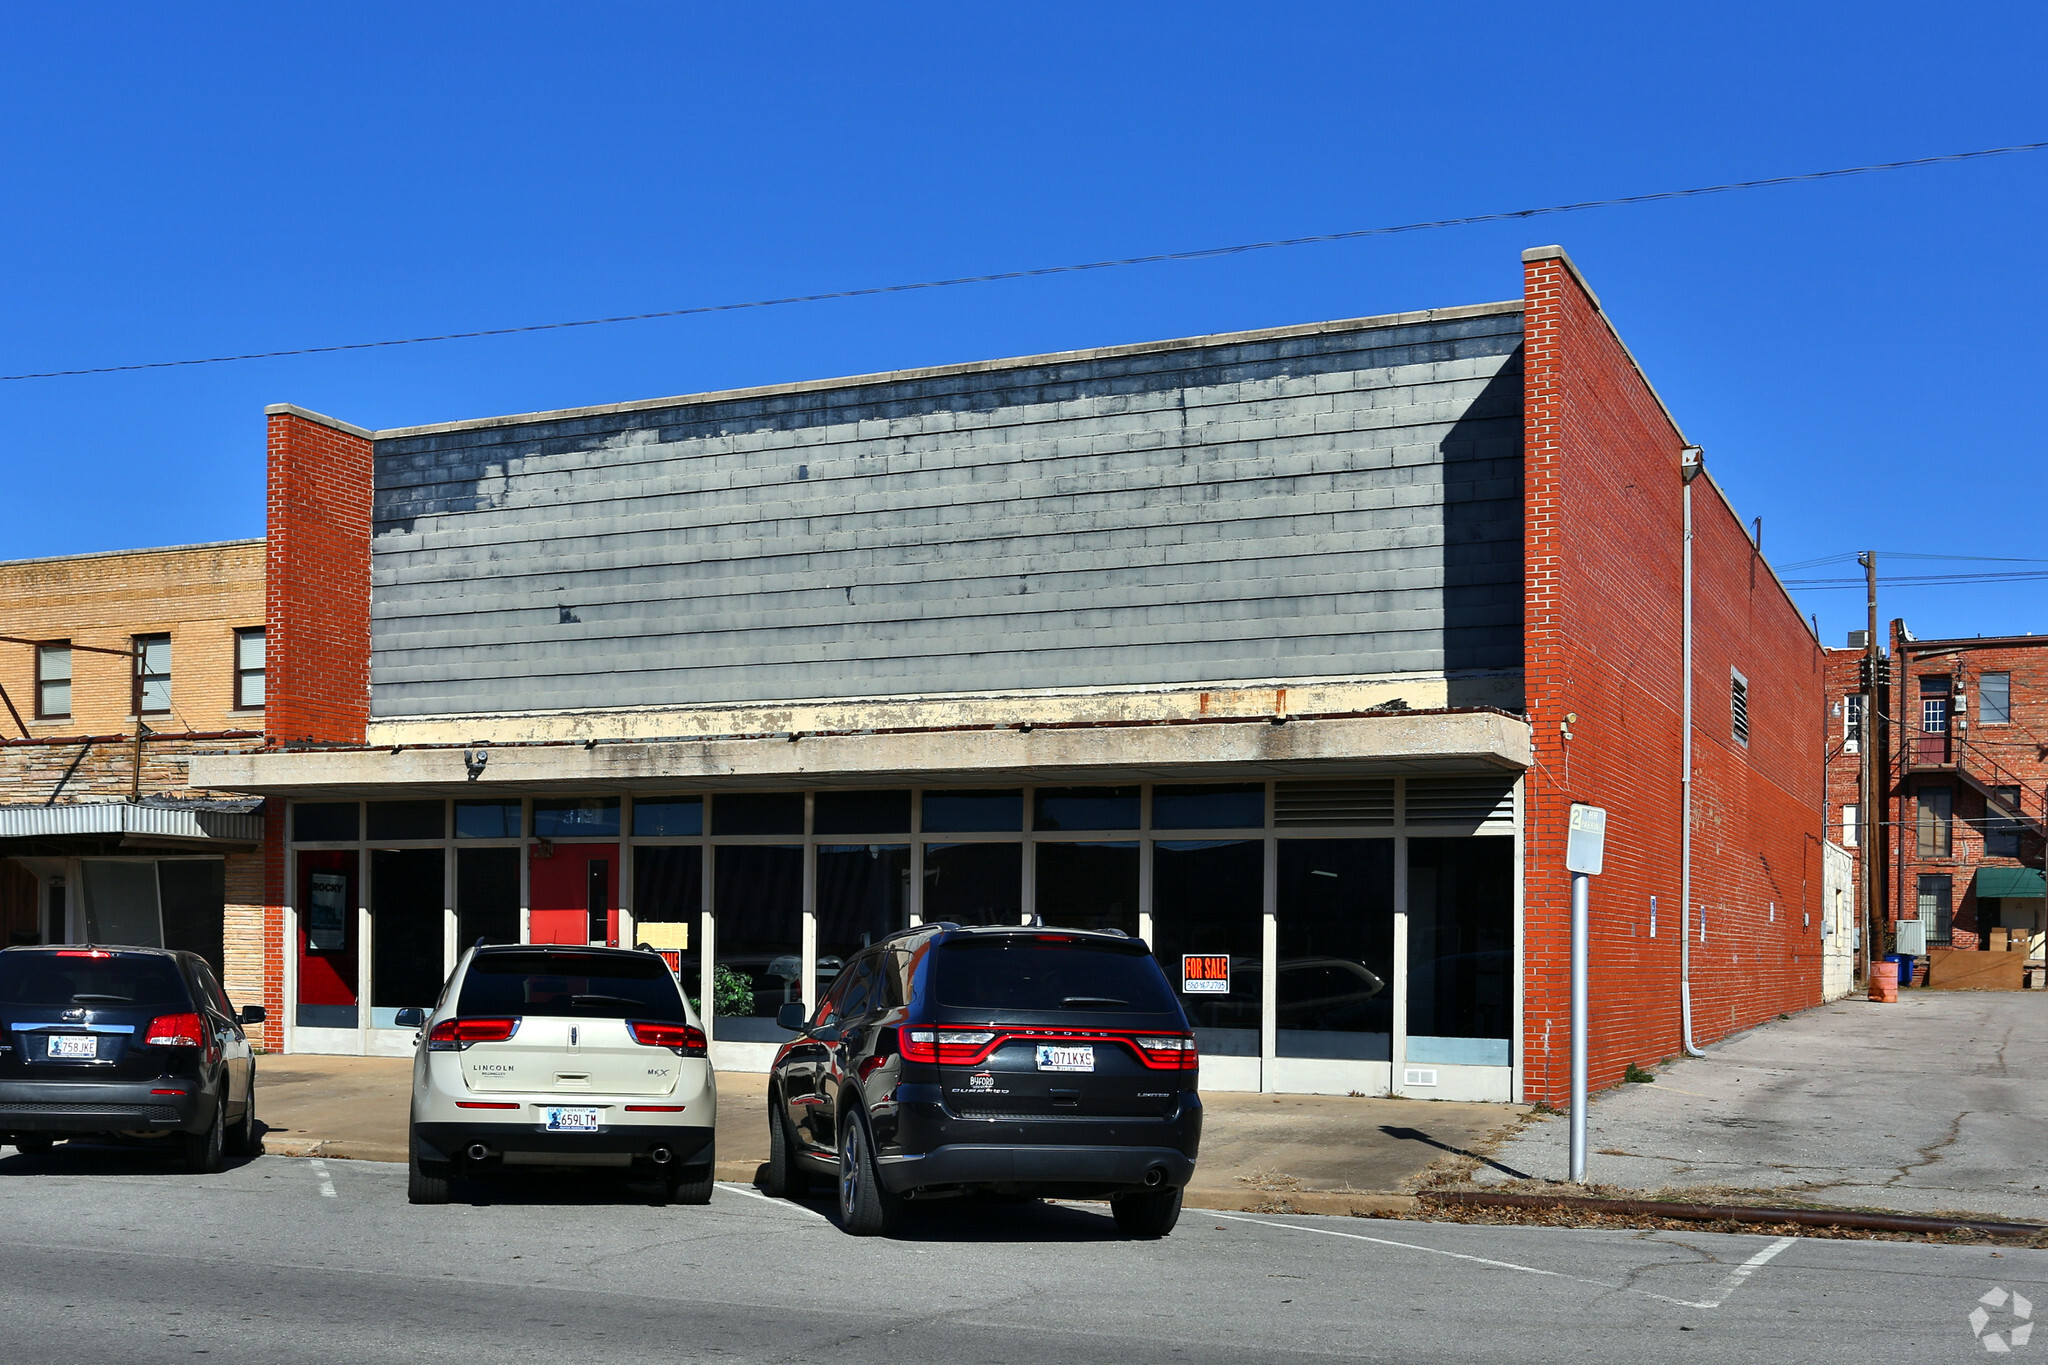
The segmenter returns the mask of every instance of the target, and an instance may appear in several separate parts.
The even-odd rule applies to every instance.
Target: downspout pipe
[[[1681,762],[1682,823],[1681,832],[1681,965],[1680,994],[1682,1045],[1687,1056],[1700,1057],[1705,1055],[1694,1041],[1690,974],[1691,960],[1691,892],[1692,884],[1694,693],[1693,645],[1694,629],[1693,482],[1703,468],[1703,450],[1691,445],[1681,452],[1683,535],[1682,755]]]

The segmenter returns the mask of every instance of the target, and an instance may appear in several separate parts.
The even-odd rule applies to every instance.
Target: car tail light
[[[515,1110],[521,1107],[519,1103],[513,1102],[496,1102],[456,1101],[456,1107],[468,1109],[503,1110]]]
[[[97,959],[106,959],[115,956],[111,951],[97,949],[81,950],[64,949],[56,951],[55,956],[62,957],[75,957]]]
[[[984,1060],[994,1049],[997,1033],[985,1030],[954,1030],[904,1029],[899,1031],[899,1051],[907,1060],[948,1065],[975,1065]]]
[[[622,1107],[627,1113],[671,1113],[684,1112],[686,1106],[680,1105],[636,1105],[629,1104]]]
[[[429,1035],[428,1046],[431,1051],[460,1051],[477,1042],[504,1042],[514,1037],[520,1022],[518,1017],[476,1017],[446,1019],[434,1025]]]
[[[699,1028],[682,1023],[649,1021],[628,1021],[627,1028],[634,1041],[642,1045],[670,1048],[687,1057],[703,1057],[707,1055],[706,1034]]]
[[[206,1045],[208,1036],[198,1013],[175,1013],[156,1017],[148,1026],[143,1041],[145,1046],[200,1048]]]
[[[1140,1035],[1133,1040],[1137,1044],[1139,1057],[1148,1067],[1166,1070],[1192,1070],[1198,1066],[1197,1044],[1192,1036],[1162,1036]]]

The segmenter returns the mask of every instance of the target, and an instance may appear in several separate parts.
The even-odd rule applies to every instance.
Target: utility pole
[[[1872,550],[1858,557],[1866,571],[1867,619],[1866,652],[1862,673],[1863,693],[1860,744],[1861,767],[1859,801],[1859,890],[1863,927],[1862,962],[1864,978],[1867,984],[1876,955],[1875,895],[1878,884],[1878,830],[1876,751],[1880,706],[1877,589],[1876,552]]]

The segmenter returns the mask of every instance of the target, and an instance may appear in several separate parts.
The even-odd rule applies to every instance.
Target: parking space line
[[[802,1204],[790,1200],[772,1198],[746,1185],[722,1181],[716,1183],[716,1188],[731,1193],[739,1194],[799,1212],[822,1221],[831,1222],[827,1216]]]
[[[319,1182],[319,1192],[323,1197],[332,1198],[338,1197],[330,1175],[323,1161],[315,1157],[308,1162]]]
[[[1796,1238],[1782,1237],[1735,1268],[1708,1300],[1687,1300],[1622,1285],[1465,1253],[1303,1224],[1291,1224],[1211,1210],[1201,1210],[1203,1215],[1285,1230],[1306,1232],[1360,1241],[1393,1248],[1413,1250],[1505,1270],[1553,1278],[1636,1294],[1679,1306],[1703,1309],[1716,1309],[1757,1270],[1795,1242]]]

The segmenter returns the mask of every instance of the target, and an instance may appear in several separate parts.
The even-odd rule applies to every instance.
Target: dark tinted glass
[[[372,1027],[396,1027],[388,1011],[434,1004],[443,982],[444,850],[437,848],[373,851],[370,856],[372,935]]]
[[[944,833],[1022,831],[1022,790],[963,790],[959,791],[927,791],[923,797],[923,831]]]
[[[1022,845],[1017,843],[930,844],[925,847],[923,921],[927,923],[946,921],[964,925],[1020,924],[1021,920]]]
[[[196,859],[165,859],[156,864],[164,947],[194,952],[203,957],[217,972],[222,968],[224,953],[224,882],[225,860],[216,858]]]
[[[481,940],[488,943],[517,943],[519,939],[519,850],[515,848],[463,848],[457,850],[457,944],[458,954]]]
[[[1183,994],[1181,1003],[1195,1027],[1201,1051],[1214,1055],[1258,1055],[1262,998],[1264,845],[1258,840],[1159,841],[1154,848],[1153,905],[1153,946],[1161,967],[1178,989],[1184,980],[1183,954],[1222,954],[1230,960],[1223,992]]]
[[[339,803],[297,803],[293,806],[292,823],[292,836],[295,841],[353,841],[358,838],[358,808],[355,802]]]
[[[1384,1060],[1391,1056],[1393,923],[1393,841],[1384,839],[1322,840],[1281,840],[1278,873],[1277,1051],[1280,1055],[1335,1059]]]
[[[619,801],[617,797],[536,800],[533,805],[534,832],[537,837],[566,840],[616,837],[620,829]]]
[[[660,957],[650,954],[632,957],[566,952],[504,952],[478,955],[465,977],[457,1009],[461,1015],[520,1015],[685,1020],[684,1006],[675,980]]]
[[[455,832],[457,837],[494,838],[519,838],[522,832],[521,803],[517,800],[460,800],[455,803]]]
[[[1059,943],[1022,935],[954,939],[939,947],[933,975],[936,1003],[947,1008],[978,1010],[1143,1013],[1169,1015],[1176,1024],[1182,1019],[1180,1008],[1153,960],[1136,950],[1089,943]]]
[[[642,837],[676,837],[701,835],[703,831],[703,798],[698,796],[636,799],[633,806],[632,827],[634,835]]]
[[[120,955],[104,958],[61,956],[55,953],[0,953],[0,1002],[19,1005],[68,1006],[76,1004],[118,1008],[127,1006],[190,1009],[190,993],[180,972],[169,958],[139,955]]]
[[[713,811],[714,833],[720,835],[787,835],[804,833],[804,798],[800,792],[719,794],[714,800]]]
[[[909,849],[907,845],[827,845],[820,845],[816,852],[817,969],[820,985],[831,983],[844,963],[860,950],[908,924]]]
[[[808,999],[802,983],[802,917],[804,849],[800,846],[729,845],[716,848],[714,862],[715,885],[714,1036],[730,1041],[785,1041],[788,1035],[777,1030],[773,1020],[782,1004]]]
[[[634,848],[634,917],[636,925],[683,923],[687,947],[679,950],[678,971],[687,994],[695,1001],[701,992],[700,926],[703,903],[703,848],[692,845],[642,846]]]
[[[414,801],[370,802],[367,806],[367,838],[373,840],[413,840],[440,839],[446,836],[444,803],[438,800]]]
[[[1051,842],[1036,844],[1036,911],[1043,925],[1094,930],[1116,929],[1135,937],[1138,931],[1139,851],[1137,843],[1079,843]]]
[[[1154,785],[1151,828],[1163,830],[1184,829],[1260,828],[1264,825],[1265,790],[1263,785]]]
[[[1512,1019],[1512,840],[1501,838],[1418,839],[1409,840],[1408,1032],[1412,1036],[1509,1039]]]
[[[820,791],[814,796],[814,831],[819,834],[875,834],[906,833],[910,830],[911,794],[908,790],[893,791]]]
[[[1140,789],[1135,786],[1122,787],[1040,788],[1034,792],[1034,828],[1044,830],[1136,830],[1140,817]]]

